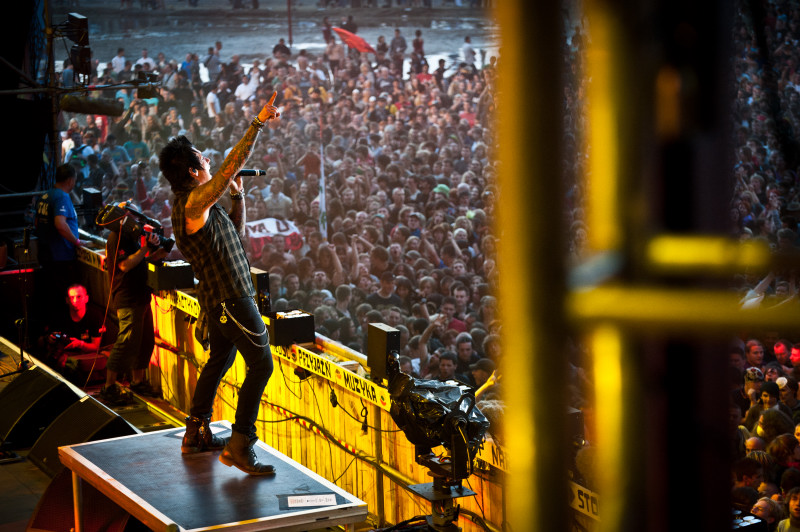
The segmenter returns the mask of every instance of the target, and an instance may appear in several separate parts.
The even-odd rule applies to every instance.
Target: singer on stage
[[[234,466],[251,475],[274,475],[274,466],[259,463],[252,447],[257,440],[255,425],[262,395],[273,369],[267,330],[254,300],[255,293],[250,274],[250,267],[243,244],[245,221],[244,190],[241,176],[237,176],[249,157],[259,133],[266,122],[279,116],[274,93],[214,175],[210,175],[210,162],[183,136],[172,139],[161,152],[159,158],[160,169],[170,183],[175,197],[172,220],[177,245],[192,267],[198,280],[197,295],[201,308],[208,318],[209,358],[198,379],[181,449],[184,454],[223,449],[219,459],[224,464]],[[244,356],[248,371],[240,391],[232,435],[229,442],[212,434],[209,426],[216,391],[221,379],[234,362],[237,350]],[[228,189],[233,206],[229,214],[216,203]]]

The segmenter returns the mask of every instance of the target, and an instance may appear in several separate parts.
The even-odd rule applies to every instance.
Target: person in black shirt
[[[398,307],[402,306],[402,299],[395,293],[394,276],[391,271],[384,271],[380,277],[380,286],[379,290],[368,295],[366,301],[374,308],[380,310],[388,309],[392,307]]]
[[[152,291],[147,284],[147,261],[152,263],[162,260],[167,254],[163,248],[159,248],[159,237],[154,233],[146,234],[144,245],[128,233],[111,231],[106,244],[107,270],[110,278],[111,294],[117,313],[119,328],[118,336],[109,356],[107,365],[106,382],[100,393],[100,397],[112,405],[118,405],[130,402],[117,383],[118,376],[127,371],[131,372],[130,390],[141,395],[154,396],[155,392],[145,380],[145,373],[149,363],[155,343],[153,317],[150,304]]]
[[[291,56],[291,52],[289,47],[285,44],[285,40],[283,38],[279,38],[279,43],[274,46],[272,52],[274,58],[280,61],[285,61]]]
[[[101,337],[104,330],[102,313],[94,307],[88,305],[89,297],[86,288],[79,284],[73,284],[67,290],[67,298],[68,312],[62,314],[58,313],[54,322],[45,329],[48,364],[58,371],[63,371],[67,360],[68,356],[97,352],[100,346]]]
[[[341,26],[344,30],[348,31],[353,34],[357,33],[358,26],[354,20],[353,15],[348,15],[347,19],[343,21]]]
[[[447,70],[446,63],[444,59],[439,59],[437,69],[435,69],[433,75],[437,85],[440,90],[445,90],[444,83],[444,76]]]

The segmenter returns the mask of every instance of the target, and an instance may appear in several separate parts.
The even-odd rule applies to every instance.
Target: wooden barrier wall
[[[263,396],[257,424],[258,435],[265,442],[366,502],[374,524],[383,526],[430,513],[430,503],[405,489],[402,485],[431,482],[426,470],[414,461],[414,447],[397,428],[389,414],[390,401],[387,391],[339,365],[347,360],[335,354],[347,348],[332,346],[329,339],[320,336],[315,346],[272,347],[274,371]],[[160,292],[152,299],[157,345],[151,361],[151,379],[159,379],[165,400],[183,412],[188,412],[198,373],[208,356],[193,336],[198,307],[196,299],[184,292]],[[488,442],[481,454],[481,470],[463,483],[478,494],[474,497],[466,497],[456,500],[462,509],[458,524],[466,531],[485,530],[465,515],[464,509],[485,520],[488,530],[499,530],[504,520],[504,501],[503,480],[505,460],[502,450]],[[213,420],[233,420],[240,386],[246,371],[242,357],[238,358],[223,380],[215,400]],[[87,283],[96,302],[106,304],[94,295],[107,296],[109,290],[98,257],[80,257],[86,268]],[[311,376],[301,379],[294,373],[297,368],[305,368]],[[366,356],[356,353],[353,357],[366,365]],[[338,406],[332,404],[332,394]]]

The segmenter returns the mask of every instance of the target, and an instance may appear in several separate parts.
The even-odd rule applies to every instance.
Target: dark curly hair
[[[192,144],[185,136],[182,135],[171,139],[161,151],[159,155],[159,167],[165,178],[170,182],[173,193],[177,193],[189,191],[195,186],[196,182],[188,172],[191,169],[200,170],[202,166]]]
[[[779,410],[769,409],[762,412],[760,416],[763,434],[758,434],[768,444],[780,434],[793,433],[794,429],[794,423],[790,417]]]
[[[791,434],[782,434],[775,437],[767,446],[767,453],[773,457],[779,465],[785,466],[795,460],[793,460],[795,449],[798,445],[798,440]]]

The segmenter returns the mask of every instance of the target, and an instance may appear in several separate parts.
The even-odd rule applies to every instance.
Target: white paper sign
[[[300,495],[296,496],[288,496],[288,507],[304,507],[327,506],[332,506],[336,505],[336,495],[332,493],[330,494]]]

